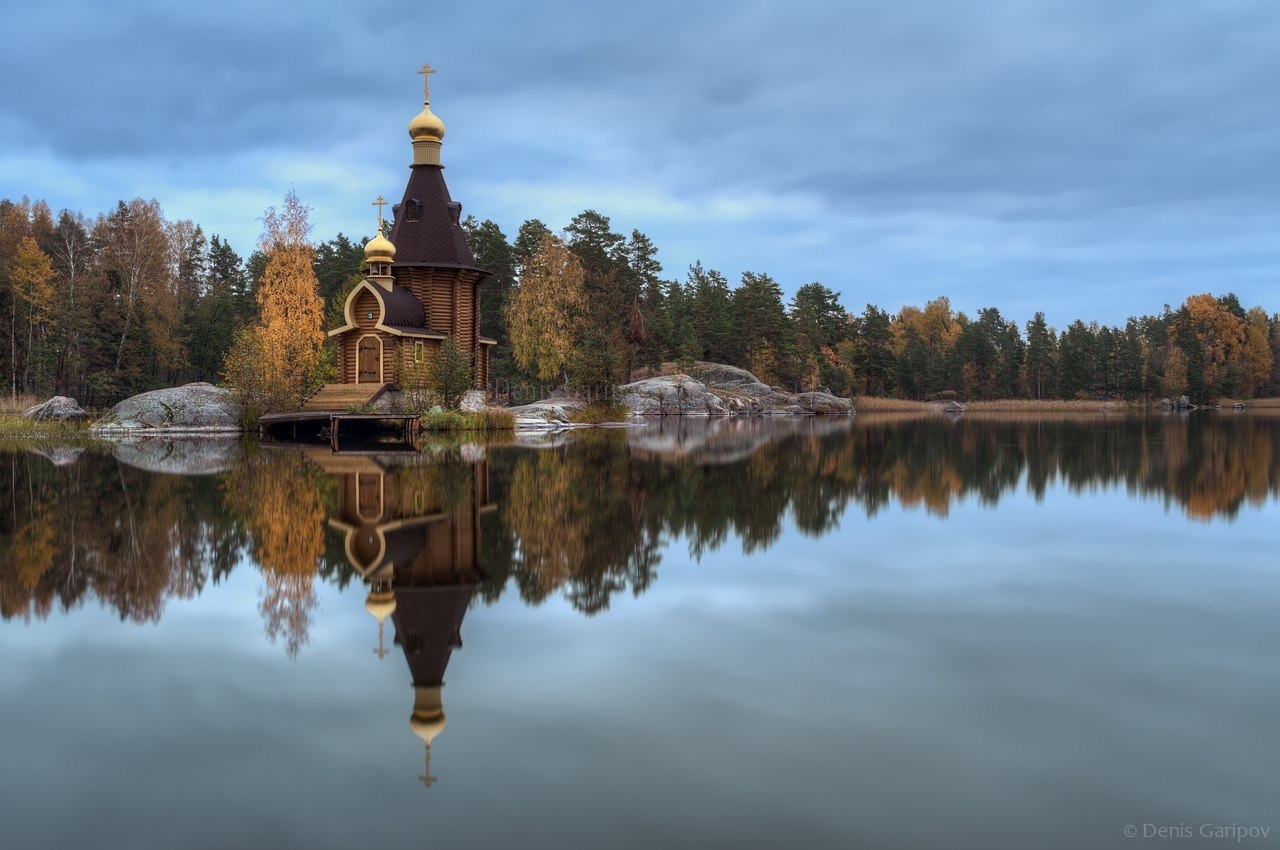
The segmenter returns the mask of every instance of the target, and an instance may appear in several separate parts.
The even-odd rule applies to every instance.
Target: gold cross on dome
[[[378,234],[381,234],[383,229],[383,207],[389,204],[380,194],[372,204],[378,208]]]
[[[425,63],[416,73],[424,76],[424,102],[429,101],[429,75],[437,72],[437,69],[432,68],[429,63]]]

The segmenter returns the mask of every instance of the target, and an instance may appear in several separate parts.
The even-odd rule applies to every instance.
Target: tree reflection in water
[[[656,578],[662,550],[673,540],[686,544],[694,558],[736,540],[748,554],[774,545],[788,522],[809,536],[830,533],[851,507],[873,516],[890,504],[917,506],[944,518],[958,498],[995,505],[1005,494],[1024,490],[1039,500],[1054,485],[1079,493],[1098,487],[1122,487],[1137,497],[1156,498],[1197,520],[1230,519],[1244,506],[1274,499],[1280,490],[1280,418],[1222,413],[1142,418],[970,418],[866,416],[853,419],[666,421],[641,429],[573,433],[535,449],[456,447],[381,463],[377,486],[354,470],[326,469],[300,452],[233,448],[192,467],[165,468],[172,451],[93,447],[77,455],[30,451],[0,452],[0,616],[46,618],[56,605],[67,611],[92,598],[130,620],[156,620],[167,598],[196,595],[247,559],[262,569],[265,630],[292,654],[305,644],[318,579],[344,585],[357,575],[374,584],[379,576],[341,526],[343,507],[377,495],[374,517],[401,523],[401,532],[428,515],[468,529],[475,557],[456,579],[490,603],[512,586],[530,604],[560,593],[587,615],[605,610],[615,592],[642,593]]]

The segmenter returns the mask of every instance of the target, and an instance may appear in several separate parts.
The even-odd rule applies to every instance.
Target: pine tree
[[[1044,399],[1055,381],[1054,370],[1055,338],[1048,326],[1043,312],[1037,312],[1032,320],[1027,323],[1027,344],[1025,360],[1025,371],[1028,394],[1035,399]]]
[[[518,276],[523,276],[524,268],[528,261],[540,248],[544,237],[553,235],[549,227],[537,218],[524,221],[518,231],[517,236],[513,244]]]
[[[363,245],[369,240],[361,239],[353,241],[340,231],[334,238],[318,244],[315,249],[315,257],[313,264],[318,294],[328,307],[336,301],[343,286],[351,277],[360,274],[364,263]]]
[[[477,265],[490,273],[480,287],[480,331],[498,342],[490,348],[488,365],[489,381],[507,382],[515,377],[511,349],[510,337],[506,322],[505,311],[515,286],[519,261],[517,248],[508,242],[500,227],[490,220],[478,221],[470,215],[462,223]]]
[[[699,356],[703,359],[714,362],[727,363],[731,361],[732,335],[731,295],[727,280],[715,269],[704,270],[699,261],[690,268],[684,290],[687,294],[688,311],[700,351]]]
[[[790,324],[783,305],[781,289],[769,275],[744,272],[740,286],[732,292],[731,312],[736,344],[732,364],[747,368],[763,380],[767,380],[758,370],[769,371],[774,382],[784,380],[784,360],[790,353]]]
[[[638,301],[646,321],[649,337],[639,344],[639,362],[652,367],[658,367],[665,356],[676,349],[675,325],[679,322],[679,305],[670,302],[664,289],[664,283],[659,277],[663,268],[656,258],[657,249],[646,235],[634,229],[625,247],[628,268],[639,285]]]
[[[896,363],[892,348],[891,320],[888,313],[868,303],[865,310],[852,326],[853,344],[851,361],[854,371],[855,380],[861,384],[859,388],[865,395],[885,395],[892,391],[896,382]]]

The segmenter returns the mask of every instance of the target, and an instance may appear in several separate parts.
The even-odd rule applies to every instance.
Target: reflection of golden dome
[[[430,747],[434,739],[444,730],[446,722],[441,699],[441,685],[415,687],[414,709],[410,719],[410,729]]]
[[[424,103],[422,111],[411,120],[408,126],[409,135],[413,141],[426,140],[442,141],[445,135],[445,126],[443,121],[431,111],[429,105]]]
[[[394,261],[396,250],[392,242],[380,233],[369,240],[364,249],[364,257],[367,262],[379,262],[390,263]]]
[[[446,723],[445,717],[442,713],[436,716],[427,718],[414,713],[410,719],[410,729],[429,746],[435,738],[444,730]]]
[[[387,617],[392,615],[396,609],[396,603],[394,592],[390,590],[371,590],[366,599],[366,609],[381,625]]]

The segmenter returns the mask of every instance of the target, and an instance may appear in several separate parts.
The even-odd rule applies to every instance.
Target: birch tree
[[[543,380],[551,380],[559,376],[567,380],[566,368],[578,338],[585,308],[583,266],[561,239],[549,234],[542,234],[535,252],[525,261],[520,283],[508,303],[506,314],[515,360],[521,367]]]
[[[265,262],[257,297],[260,310],[258,323],[240,335],[228,356],[226,375],[229,381],[256,397],[269,409],[282,409],[300,403],[320,362],[323,343],[324,302],[317,293],[318,284],[314,270],[315,250],[310,241],[309,209],[290,190],[281,209],[269,208],[264,215],[264,230],[259,243]]]

